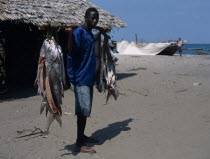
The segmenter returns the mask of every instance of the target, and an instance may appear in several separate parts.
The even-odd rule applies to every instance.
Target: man
[[[180,37],[177,44],[178,46],[178,50],[181,57],[182,55],[182,47],[184,43],[183,40],[182,41]]]
[[[94,48],[94,44],[95,40],[99,37],[101,33],[106,31],[97,27],[99,29],[99,33],[94,36],[92,32],[93,27],[95,29],[99,19],[99,12],[94,8],[87,8],[85,15],[85,23],[81,26],[73,29],[72,34],[72,42],[73,46],[70,55],[67,59],[67,73],[70,79],[71,84],[75,95],[75,113],[77,116],[77,133],[76,146],[80,152],[96,152],[92,148],[88,147],[84,147],[87,142],[95,143],[99,141],[95,138],[87,137],[84,133],[86,125],[87,117],[89,117],[91,113],[92,104],[93,96],[93,86],[95,82],[96,74],[96,60]]]

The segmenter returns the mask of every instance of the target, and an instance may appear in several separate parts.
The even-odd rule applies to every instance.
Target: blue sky
[[[128,26],[124,28],[120,29],[114,29],[111,33],[113,40],[121,41],[122,39],[130,41],[135,41],[135,34],[137,34],[139,41],[152,42],[159,41],[172,40],[176,40],[180,37],[188,41],[188,43],[205,43],[210,44],[210,0],[143,0],[88,0],[92,3],[108,11],[121,19],[126,22]]]

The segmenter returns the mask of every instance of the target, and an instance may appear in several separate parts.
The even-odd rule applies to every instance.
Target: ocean
[[[183,49],[182,54],[195,55],[210,55],[210,44],[186,44],[181,48]],[[179,54],[179,52],[176,52],[176,54]]]

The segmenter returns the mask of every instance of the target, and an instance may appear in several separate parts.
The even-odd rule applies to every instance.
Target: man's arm
[[[108,36],[109,39],[111,39],[106,33],[110,31],[112,29],[110,27],[106,27],[102,28],[100,27],[96,27],[93,29],[97,29],[99,32],[94,35],[94,37],[95,41],[99,39],[100,35],[103,34],[104,36]]]

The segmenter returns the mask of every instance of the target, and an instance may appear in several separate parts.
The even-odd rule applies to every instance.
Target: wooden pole
[[[136,42],[137,43],[138,43],[138,39],[137,34],[135,34]]]

